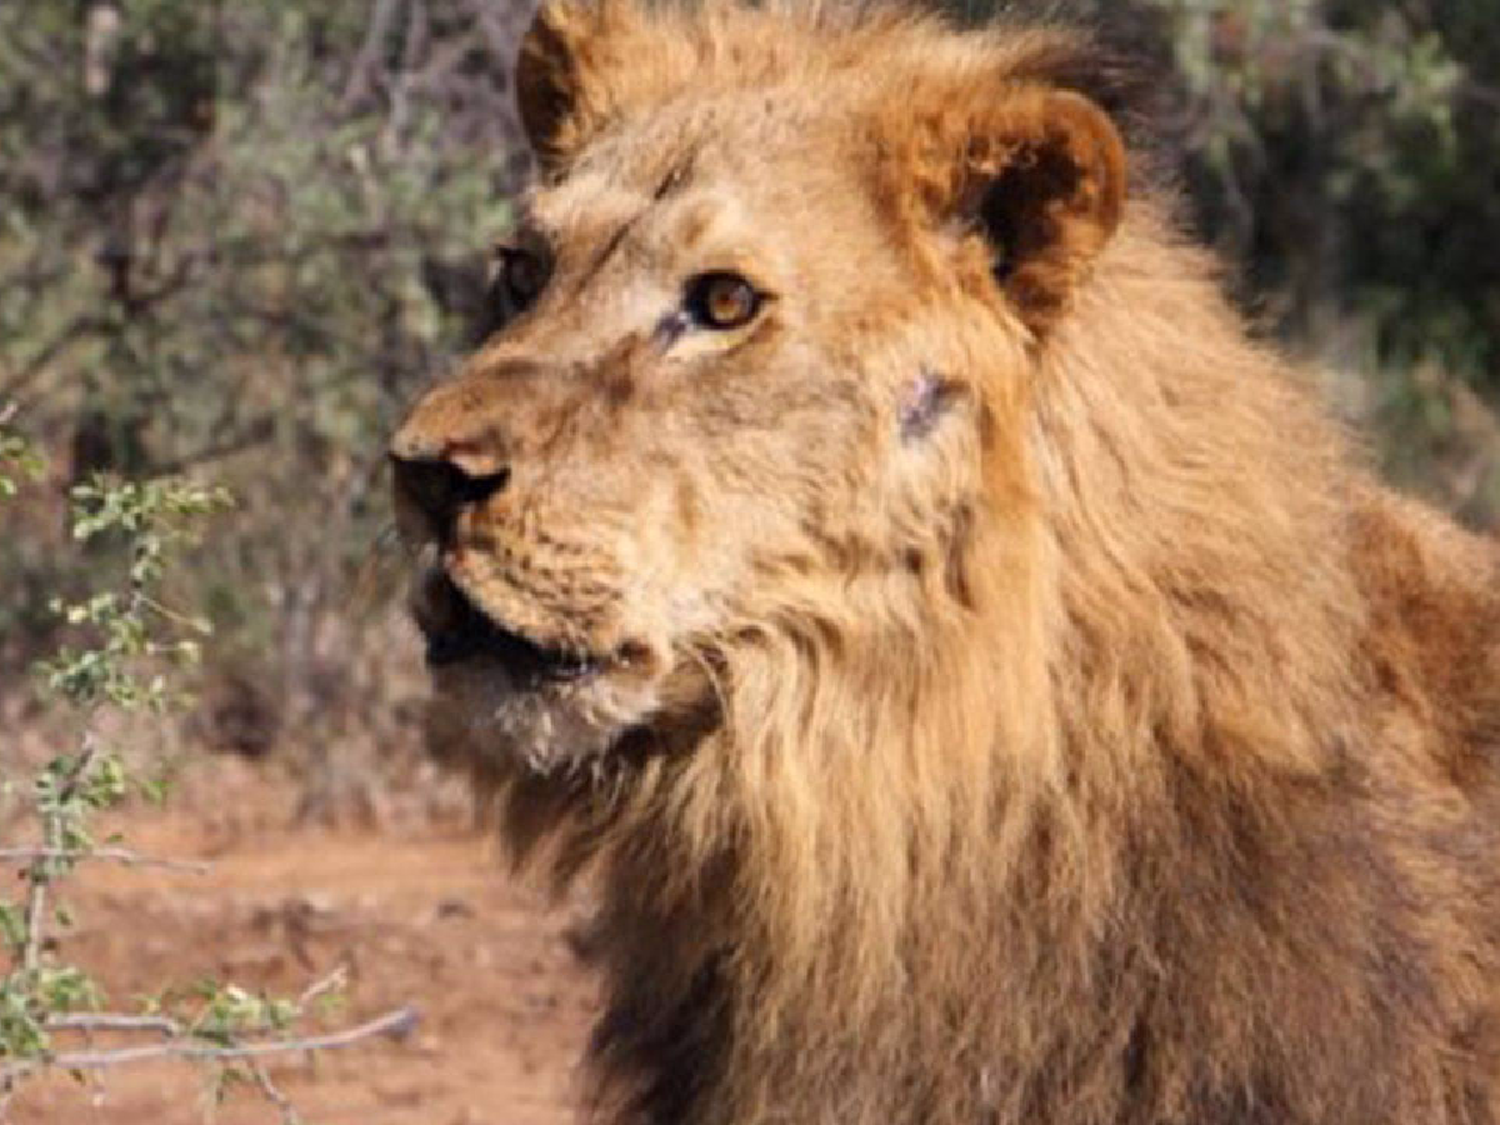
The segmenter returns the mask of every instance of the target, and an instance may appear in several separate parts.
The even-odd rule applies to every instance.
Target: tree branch
[[[42,951],[45,943],[45,913],[48,890],[54,876],[47,858],[33,858],[26,874],[29,884],[26,902],[26,930],[21,952],[21,968],[29,975],[40,968]],[[98,750],[91,733],[86,733],[80,754],[69,770],[55,797],[55,809],[64,808],[73,798],[81,781],[91,767]],[[44,815],[43,831],[48,840],[49,850],[60,850],[58,841],[62,831],[61,815],[55,811]]]
[[[47,1018],[44,1025],[47,1031],[119,1032],[156,1031],[166,1036],[175,1038],[184,1034],[182,1025],[177,1021],[165,1016],[136,1016],[102,1013],[75,1013]]]
[[[12,1082],[27,1073],[46,1067],[75,1071],[92,1071],[148,1061],[170,1058],[234,1062],[259,1059],[280,1054],[320,1051],[343,1048],[377,1036],[401,1039],[409,1035],[419,1022],[419,1014],[409,1005],[348,1029],[320,1036],[239,1044],[231,1046],[211,1046],[200,1043],[176,1041],[151,1045],[94,1051],[62,1052],[0,1068],[0,1085]],[[160,1025],[152,1024],[144,1030],[160,1030]]]
[[[90,335],[106,333],[112,326],[108,320],[92,315],[80,315],[73,318],[57,335],[28,360],[0,386],[0,398],[15,398],[45,371],[47,367],[72,345]]]
[[[351,68],[340,101],[341,110],[348,113],[367,92],[372,84],[372,75],[380,65],[400,7],[400,0],[375,0],[368,21],[365,41]]]

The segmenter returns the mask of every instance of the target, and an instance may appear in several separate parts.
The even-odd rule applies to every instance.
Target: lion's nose
[[[431,532],[441,541],[450,538],[455,519],[465,508],[481,504],[503,489],[509,480],[508,467],[496,471],[474,472],[449,459],[407,457],[393,452],[391,456],[396,490],[425,518]]]

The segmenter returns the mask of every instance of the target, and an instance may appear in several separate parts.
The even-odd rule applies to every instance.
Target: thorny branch
[[[49,1017],[44,1025],[48,1031],[115,1032],[155,1031],[167,1036],[176,1036],[182,1033],[180,1022],[164,1016],[137,1016],[106,1013],[76,1013]]]
[[[225,1062],[254,1060],[276,1055],[337,1049],[379,1036],[401,1039],[409,1035],[420,1021],[415,1007],[406,1006],[350,1028],[320,1036],[241,1043],[226,1046],[212,1045],[192,1039],[188,1029],[170,1020],[154,1020],[142,1030],[160,1031],[169,1026],[174,1029],[168,1042],[134,1047],[57,1053],[0,1067],[0,1086],[8,1086],[25,1074],[47,1066],[70,1071],[97,1071],[117,1066],[167,1058]],[[122,1018],[74,1016],[66,1030],[86,1030],[90,1019],[103,1021],[95,1026],[104,1030]]]
[[[48,891],[55,874],[56,860],[39,855],[32,862],[27,874],[29,883],[26,906],[26,934],[21,957],[22,970],[30,973],[39,969],[45,931],[45,913]],[[65,810],[97,756],[98,747],[91,731],[84,735],[82,750],[64,778],[52,808],[44,814],[43,833],[46,843],[45,851],[64,851],[63,843]]]
[[[316,1052],[347,1047],[375,1037],[406,1038],[420,1020],[416,1009],[407,1005],[353,1027],[323,1035],[283,1039],[271,1038],[240,1040],[214,1041],[198,1022],[187,1022],[165,1015],[129,1015],[113,1013],[74,1013],[50,1016],[43,1024],[48,1032],[81,1034],[88,1040],[89,1049],[54,1052],[0,1067],[0,1091],[7,1098],[22,1078],[40,1069],[51,1068],[94,1074],[118,1066],[170,1058],[243,1065],[251,1080],[280,1113],[284,1125],[300,1125],[301,1118],[291,1100],[276,1086],[263,1062],[274,1055]],[[347,984],[347,970],[341,966],[304,989],[293,1006],[293,1016],[301,1016],[313,1002]],[[93,1036],[102,1033],[159,1035],[163,1042],[136,1046],[93,1049]]]
[[[253,1080],[263,1096],[275,1106],[282,1118],[282,1125],[303,1125],[303,1120],[291,1101],[274,1082],[264,1065],[258,1061],[251,1061],[246,1065]]]

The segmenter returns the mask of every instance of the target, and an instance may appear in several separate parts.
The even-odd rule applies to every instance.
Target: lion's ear
[[[1115,232],[1123,212],[1127,178],[1127,158],[1121,136],[1106,113],[1081,94],[1040,86],[1022,86],[997,99],[993,106],[967,115],[959,133],[943,137],[938,144],[946,172],[927,178],[941,221],[978,231],[987,242],[993,276],[1023,321],[1036,332],[1045,331],[1060,314],[1090,263]]]
[[[543,168],[556,165],[576,146],[579,127],[578,118],[589,42],[599,33],[600,14],[597,8],[574,0],[545,0],[520,46],[515,72],[516,95],[522,124]]]

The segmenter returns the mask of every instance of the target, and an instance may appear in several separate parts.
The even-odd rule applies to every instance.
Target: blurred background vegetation
[[[111,560],[107,543],[82,556],[66,542],[66,488],[99,470],[136,480],[189,471],[229,485],[239,504],[196,556],[180,600],[199,607],[219,625],[192,737],[251,755],[293,751],[316,787],[336,790],[339,746],[400,746],[411,736],[412,714],[391,686],[410,662],[382,595],[360,598],[360,575],[381,551],[383,440],[404,402],[464,348],[482,283],[485,247],[508,225],[508,199],[527,168],[510,103],[510,64],[532,6],[523,0],[285,0],[261,5],[169,0],[0,0],[0,400],[46,455],[50,474],[0,516],[0,719],[11,725],[33,717],[24,668],[56,641],[47,603]],[[1392,476],[1482,526],[1500,519],[1500,179],[1500,0],[1076,0],[1071,8],[1128,30],[1153,65],[1168,139],[1180,152],[1191,218],[1241,275],[1240,297],[1260,323],[1320,365],[1334,406],[1369,428],[1374,453]],[[957,14],[982,17],[995,4],[950,0]]]

